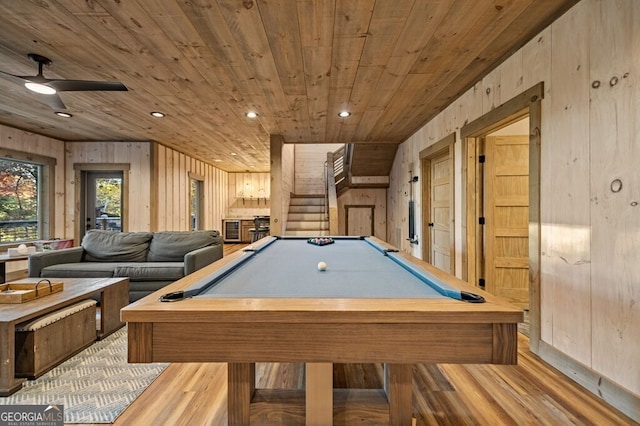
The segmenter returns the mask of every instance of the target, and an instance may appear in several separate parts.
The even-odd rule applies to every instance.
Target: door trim
[[[541,102],[544,96],[544,84],[541,82],[461,128],[462,154],[462,278],[468,282],[477,286],[476,253],[478,230],[477,219],[481,201],[476,197],[479,166],[477,159],[477,150],[481,137],[525,116],[529,116],[529,262],[530,343],[531,349],[536,354],[540,343],[540,260],[541,256],[540,249],[541,230],[540,215],[540,173],[541,117]]]
[[[121,230],[124,232],[128,230],[128,208],[129,202],[128,198],[129,190],[129,179],[130,163],[73,163],[74,175],[74,181],[75,185],[74,196],[75,201],[74,216],[77,219],[74,228],[74,238],[75,244],[79,244],[79,236],[82,235],[84,224],[81,219],[82,185],[83,173],[98,171],[107,171],[122,172],[122,176],[123,180],[122,185],[122,205]]]
[[[191,182],[194,181],[196,182],[198,194],[197,207],[197,219],[196,226],[195,230],[204,230],[205,206],[205,177],[199,174],[189,171],[188,174],[189,186],[191,186]],[[189,190],[189,211],[191,210],[190,205],[192,201],[191,198],[191,193]],[[191,220],[189,220],[189,230],[194,230],[192,224]]]
[[[451,163],[450,174],[450,211],[449,218],[451,227],[450,236],[450,273],[455,274],[455,231],[454,227],[455,207],[455,157],[454,150],[456,138],[456,133],[451,133],[419,153],[422,180],[421,197],[423,206],[422,211],[421,238],[423,242],[422,257],[427,262],[432,263],[431,254],[431,238],[428,223],[431,222],[431,159],[447,154]]]
[[[370,228],[372,232],[370,236],[374,236],[375,232],[375,205],[366,205],[350,204],[344,206],[345,216],[345,235],[348,235],[349,225],[349,208],[369,208],[371,211],[371,219]]]

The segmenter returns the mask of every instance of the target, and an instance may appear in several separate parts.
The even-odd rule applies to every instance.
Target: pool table
[[[371,404],[364,410],[392,425],[410,425],[412,421],[412,371],[414,363],[480,363],[515,364],[517,360],[517,323],[523,321],[523,311],[500,299],[485,293],[450,275],[375,238],[363,237],[330,237],[329,244],[319,245],[309,238],[267,237],[240,251],[236,252],[124,308],[120,318],[128,323],[129,362],[228,362],[228,425],[248,425],[257,414],[255,401],[274,400],[282,407],[284,402],[271,391],[266,398],[255,386],[255,362],[305,362],[305,395],[292,395],[289,412],[299,411],[308,425],[332,424],[340,409],[359,412],[349,404]],[[384,389],[356,396],[361,390],[333,390],[332,363],[384,363]],[[327,264],[326,270],[318,269],[319,261]]]

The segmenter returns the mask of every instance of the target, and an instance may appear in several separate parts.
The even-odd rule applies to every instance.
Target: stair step
[[[288,220],[287,225],[287,230],[291,229],[294,230],[315,230],[328,229],[328,223],[323,221],[294,221]]]
[[[290,204],[289,209],[289,213],[324,213],[325,209],[324,206],[291,206]]]
[[[326,218],[325,205],[325,198],[323,194],[312,194],[308,195],[300,194],[293,194],[290,200],[288,216],[285,235],[304,236],[310,236],[327,235],[329,230],[329,225]]]
[[[310,237],[313,236],[328,236],[330,231],[326,230],[318,230],[314,231],[306,230],[293,230],[287,229],[285,233],[286,236],[306,236]]]
[[[308,198],[309,197],[304,198],[300,198],[296,197],[297,198],[291,198],[290,201],[290,205],[298,206],[303,205],[319,205],[323,206],[325,204],[325,200],[323,196],[321,199],[320,197]]]
[[[292,195],[291,193],[291,198],[324,198],[325,196],[326,195],[321,193],[305,194],[299,194],[293,193]]]
[[[322,222],[326,220],[326,216],[325,216],[324,212],[290,212],[288,215],[288,222],[295,221],[317,221]]]

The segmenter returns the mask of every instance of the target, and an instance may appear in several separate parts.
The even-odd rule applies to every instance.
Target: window
[[[79,182],[75,189],[74,198],[79,205],[78,220],[76,224],[75,232],[81,242],[87,230],[96,229],[115,231],[127,231],[128,227],[127,221],[128,213],[128,177],[130,173],[130,164],[126,163],[73,163],[75,182]]]
[[[95,229],[115,231],[122,231],[121,221],[122,215],[122,195],[123,173],[119,171],[112,172],[106,171],[87,172],[87,201],[88,220],[85,221],[89,226],[92,220]]]
[[[198,230],[203,229],[204,195],[204,183],[201,177],[190,174],[190,194],[189,199],[190,221],[189,230]]]
[[[50,166],[56,163],[54,159],[2,149],[0,153],[0,244],[7,244],[48,238],[50,221],[45,212],[49,212],[49,176],[52,171]]]

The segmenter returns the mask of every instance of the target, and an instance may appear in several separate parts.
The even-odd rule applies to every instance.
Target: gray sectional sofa
[[[151,293],[223,257],[223,239],[218,231],[119,232],[98,230],[90,230],[85,234],[80,247],[40,252],[30,255],[28,263],[29,277],[81,278],[102,277],[128,277],[130,281],[129,294],[132,302]]]

